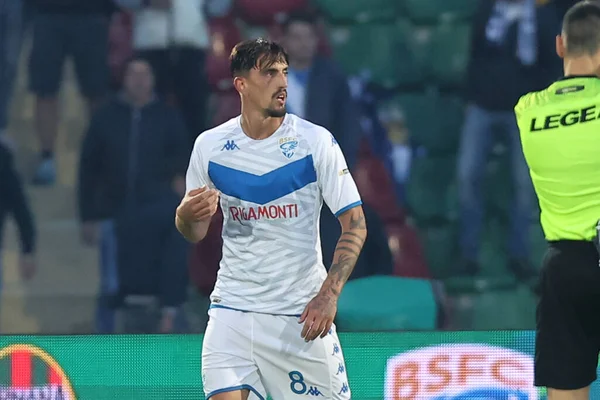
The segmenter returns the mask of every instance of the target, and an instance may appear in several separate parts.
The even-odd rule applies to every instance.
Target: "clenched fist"
[[[188,223],[199,222],[205,220],[210,220],[215,213],[217,209],[219,197],[219,192],[213,189],[209,189],[205,186],[200,188],[192,190],[185,195],[177,209],[177,216],[183,221]]]

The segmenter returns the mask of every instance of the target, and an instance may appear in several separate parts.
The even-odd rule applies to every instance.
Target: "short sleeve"
[[[361,205],[362,203],[357,187],[349,171],[343,154],[338,144],[333,135],[324,130],[318,139],[315,148],[315,152],[316,158],[315,163],[317,171],[318,182],[324,201],[336,217],[348,210],[354,207]]]
[[[205,169],[199,144],[199,141],[196,141],[194,148],[190,157],[190,161],[188,167],[186,175],[186,193],[192,190],[205,186],[209,184],[209,180]]]

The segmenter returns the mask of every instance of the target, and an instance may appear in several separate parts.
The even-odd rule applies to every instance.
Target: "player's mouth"
[[[275,97],[276,100],[283,105],[284,104],[285,104],[286,99],[287,95],[286,92],[279,92]]]

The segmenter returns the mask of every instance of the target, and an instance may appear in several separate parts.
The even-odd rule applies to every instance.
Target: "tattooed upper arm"
[[[354,207],[340,215],[338,218],[342,227],[342,231],[345,232],[356,230],[366,230],[366,222],[363,210],[361,206],[356,206],[358,207]]]

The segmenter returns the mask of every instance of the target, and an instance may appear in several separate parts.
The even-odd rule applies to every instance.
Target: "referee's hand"
[[[209,189],[205,186],[200,188],[192,190],[185,195],[177,209],[177,216],[182,220],[188,222],[198,222],[212,218],[217,209],[219,196],[219,192],[213,189]]]

